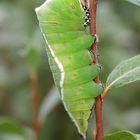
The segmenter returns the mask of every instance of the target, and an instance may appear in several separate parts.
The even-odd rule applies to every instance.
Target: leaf
[[[25,133],[24,132],[24,131],[18,123],[11,119],[7,118],[0,118],[0,140],[10,140],[8,139],[13,140],[28,140],[28,139]]]
[[[40,32],[38,28],[37,28],[33,34],[32,38],[31,39],[27,44],[26,47],[22,53],[23,57],[25,58],[25,62],[27,66],[28,70],[32,71],[30,72],[35,71],[37,71],[38,67],[39,68],[41,61],[41,59],[40,50],[41,52],[40,48],[40,44],[41,46],[44,45],[43,39],[44,38],[40,36]]]
[[[133,82],[139,80],[140,80],[140,55],[138,55],[134,57],[124,61],[119,64],[111,73],[108,77],[107,79],[106,86],[109,90],[112,87],[120,87]]]
[[[140,140],[140,134],[138,134],[136,135],[137,139],[138,140]]]
[[[136,5],[140,6],[140,0],[127,0],[127,1]]]
[[[28,68],[34,71],[35,70],[39,67],[40,61],[40,53],[38,48],[30,46],[27,50],[26,55],[26,61]]]
[[[40,107],[39,112],[39,116],[41,121],[44,122],[51,111],[59,104],[61,100],[60,99],[60,94],[59,96],[58,91],[56,87],[54,86],[53,86],[43,101]]]
[[[0,140],[27,140],[25,138],[18,134],[11,134],[7,133],[3,134],[0,133]]]
[[[116,132],[110,135],[105,136],[103,140],[138,140],[140,139],[136,136],[138,135],[133,134],[132,132],[126,131],[118,131],[120,132]]]

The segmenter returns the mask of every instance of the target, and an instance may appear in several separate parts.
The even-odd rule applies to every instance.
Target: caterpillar
[[[90,51],[91,45],[96,42],[96,37],[90,35],[90,33],[85,30],[84,20],[83,16],[85,15],[85,11],[82,5],[80,0],[47,0],[44,4],[36,9],[37,16],[39,21],[40,27],[46,41],[47,45],[46,49],[51,70],[53,75],[54,81],[59,90],[62,101],[64,105],[65,109],[76,126],[80,134],[86,139],[86,132],[88,128],[88,123],[95,100],[95,98],[103,91],[102,87],[94,82],[94,79],[100,74],[100,69],[97,65],[93,64],[94,56]]]

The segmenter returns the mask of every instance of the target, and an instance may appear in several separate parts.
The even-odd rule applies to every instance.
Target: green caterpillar
[[[84,23],[84,11],[82,7],[81,2],[77,0],[47,0],[42,6],[36,9],[36,11],[39,21],[41,30],[47,43],[47,52],[49,60],[50,67],[53,74],[54,79],[55,83],[58,88],[65,108],[71,118],[77,127],[79,132],[84,138],[88,127],[88,120],[90,116],[96,97],[103,91],[102,87],[94,82],[94,79],[99,75],[100,69],[99,67],[93,64],[94,55],[90,53],[89,48],[90,50],[92,44],[95,42],[96,38],[92,36],[85,30]]]

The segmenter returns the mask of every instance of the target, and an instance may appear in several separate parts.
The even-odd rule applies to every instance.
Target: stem
[[[97,97],[96,100],[95,106],[96,120],[96,128],[97,126],[96,130],[97,128],[96,140],[103,140],[103,129],[102,114],[102,107],[103,103],[102,101],[102,97],[101,95]],[[91,24],[90,27],[90,31],[92,35],[96,35],[96,16],[97,8],[98,0],[90,0],[90,24]],[[93,63],[96,64],[98,64],[98,52],[97,43],[95,43],[92,45],[92,49],[95,55],[95,58]],[[100,82],[99,75],[97,78],[96,76],[95,82],[99,84]]]
[[[31,71],[29,75],[31,86],[31,100],[32,104],[33,116],[33,128],[35,132],[36,136],[36,140],[39,140],[39,134],[41,126],[41,125],[38,115],[39,98],[38,95],[38,80],[37,75],[35,71]]]
[[[101,94],[102,98],[103,102],[106,97],[109,91],[110,87],[109,87],[105,88],[105,89],[102,94],[102,96]]]
[[[96,119],[96,123],[97,131],[96,140],[103,140],[103,128],[102,115],[102,105],[103,105],[102,101],[102,97],[100,96],[98,97],[97,97],[95,105]]]

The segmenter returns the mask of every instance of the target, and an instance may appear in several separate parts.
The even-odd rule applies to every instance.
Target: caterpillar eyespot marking
[[[46,48],[50,67],[52,72],[55,84],[58,88],[65,109],[77,128],[82,137],[86,138],[86,132],[88,128],[88,121],[91,114],[91,111],[95,102],[95,98],[100,95],[103,90],[102,86],[98,85],[93,80],[100,74],[100,69],[97,65],[93,64],[94,59],[93,55],[90,51],[92,44],[96,42],[96,37],[91,35],[83,26],[87,27],[90,23],[90,17],[89,10],[86,6],[82,8],[81,1],[75,0],[47,0],[43,5],[36,9],[37,16],[39,21],[40,27],[47,44]]]

